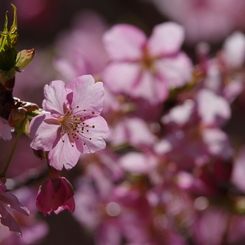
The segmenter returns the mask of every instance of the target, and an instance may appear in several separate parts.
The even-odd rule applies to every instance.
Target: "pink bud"
[[[75,208],[74,195],[73,187],[67,179],[63,177],[58,177],[50,180],[46,181],[40,186],[36,199],[36,203],[37,207],[43,214],[45,217],[47,213],[48,214],[50,215],[53,210],[56,214],[66,209],[72,211],[70,212],[74,212]]]

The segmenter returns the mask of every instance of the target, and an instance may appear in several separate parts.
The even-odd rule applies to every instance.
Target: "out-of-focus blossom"
[[[121,158],[119,162],[120,166],[126,171],[133,174],[145,174],[150,175],[151,173],[157,165],[157,159],[152,156],[151,154],[135,152],[130,152],[121,157]]]
[[[224,236],[225,236],[228,229],[229,215],[226,211],[221,209],[213,208],[214,209],[209,209],[199,214],[193,227],[194,233],[194,238],[195,244],[208,244],[217,245],[221,244],[222,241]]]
[[[36,192],[31,188],[27,187],[23,187],[18,189],[13,192],[17,197],[20,201],[22,203],[27,206],[30,211],[30,215],[27,217],[17,212],[13,213],[14,218],[18,221],[22,232],[22,236],[16,236],[16,233],[11,233],[7,231],[7,227],[1,226],[0,229],[1,234],[4,234],[5,236],[1,235],[0,239],[0,243],[6,245],[30,245],[35,244],[39,242],[47,235],[48,229],[48,225],[43,221],[37,218],[36,213],[37,215],[37,210],[35,202],[35,198]]]
[[[43,214],[45,217],[47,213],[48,214],[50,215],[52,211],[56,213],[57,214],[62,211],[65,210],[69,210],[74,213],[75,208],[75,204],[73,196],[74,196],[74,192],[72,187],[70,183],[66,178],[62,177],[58,177],[50,180],[45,181],[40,187],[36,198],[36,203],[37,207]]]
[[[198,166],[194,168],[191,173],[180,171],[176,176],[177,181],[179,188],[184,190],[192,194],[199,196],[203,195],[204,196],[213,196],[223,193],[224,189],[228,187],[230,183],[232,165],[228,162],[223,161],[219,160],[214,161],[203,166]],[[207,205],[208,205],[208,200],[206,201]]]
[[[104,245],[108,244],[119,245],[122,238],[125,238],[129,241],[137,243],[138,242],[147,242],[148,233],[146,233],[149,223],[150,213],[149,204],[145,197],[141,193],[138,189],[134,189],[123,185],[113,187],[105,196],[96,195],[96,192],[88,182],[81,181],[75,197],[77,206],[74,214],[76,219],[84,224],[89,224],[94,231],[96,244]]]
[[[234,68],[232,69],[240,68],[244,65],[245,61],[245,36],[243,33],[239,32],[234,32],[233,34],[226,38],[223,48],[223,53],[226,64],[229,68]]]
[[[108,138],[109,141],[114,145],[118,145],[126,143],[128,143],[134,146],[135,147],[152,146],[156,139],[154,135],[150,130],[148,124],[139,118],[135,117],[131,117],[133,118],[127,118],[119,120],[119,121],[115,126],[110,129],[110,134]]]
[[[105,47],[112,62],[104,69],[103,78],[105,83],[111,91],[118,93],[124,93],[135,98],[143,98],[147,100],[152,104],[163,102],[167,97],[170,89],[183,86],[189,80],[191,76],[192,65],[190,60],[180,49],[184,39],[184,30],[177,24],[169,22],[162,24],[156,26],[153,30],[151,37],[148,39],[142,31],[133,26],[125,24],[120,24],[113,27],[109,31],[105,33],[104,38]]]
[[[7,120],[1,117],[0,118],[0,138],[2,138],[4,140],[10,140],[12,138],[12,134],[11,133],[13,129],[10,126]]]
[[[58,170],[62,170],[63,166],[67,169],[71,169],[77,162],[81,153],[92,153],[105,148],[105,143],[104,138],[106,138],[108,133],[108,127],[106,121],[100,115],[103,105],[103,98],[104,94],[102,82],[95,83],[92,76],[87,75],[76,78],[70,82],[67,86],[60,80],[53,81],[50,85],[46,85],[44,89],[45,97],[43,104],[43,108],[50,113],[40,114],[33,119],[30,125],[30,136],[33,140],[31,146],[33,149],[38,150],[49,151],[48,157],[50,165]]]
[[[1,180],[0,182],[0,209],[1,219],[1,223],[9,228],[10,231],[13,231],[18,233],[21,234],[21,230],[19,226],[11,214],[9,208],[10,208],[20,213],[25,215],[29,215],[29,210],[20,203],[16,196],[15,196],[11,193],[7,191],[7,189],[5,185]]]
[[[72,31],[67,31],[59,36],[57,40],[56,47],[58,54],[57,53],[58,58],[54,60],[54,65],[58,72],[65,78],[63,79],[69,80],[75,77],[83,75],[88,74],[96,75],[102,72],[108,61],[108,57],[105,51],[102,41],[102,35],[106,29],[106,25],[103,20],[99,16],[92,12],[83,12],[76,17],[74,25]]]
[[[78,165],[82,170],[87,178],[94,181],[95,185],[96,185],[101,196],[105,196],[112,190],[114,181],[115,182],[117,182],[122,180],[124,176],[124,171],[119,164],[114,163],[119,161],[119,156],[113,152],[107,149],[91,154],[82,154]]]
[[[202,124],[208,126],[206,125],[210,126],[221,125],[221,122],[227,121],[231,116],[231,110],[228,101],[224,98],[220,96],[216,95],[216,94],[209,90],[203,89],[204,90],[199,91],[197,95],[198,113],[202,121]]]
[[[229,34],[236,29],[241,27],[244,28],[244,14],[245,5],[243,0],[237,0],[233,1],[225,0],[189,0],[185,1],[179,0],[154,0],[154,2],[158,8],[161,12],[172,20],[177,22],[184,26],[186,33],[186,38],[189,42],[194,43],[202,41],[219,41],[224,38]]]
[[[194,164],[201,165],[208,162],[211,156],[221,157],[223,159],[229,159],[232,154],[232,149],[227,136],[219,127],[221,125],[230,118],[230,108],[228,102],[223,97],[215,95],[212,91],[203,89],[197,93],[194,100],[187,100],[181,105],[176,106],[167,114],[162,118],[162,122],[169,127],[163,141],[170,146],[166,150],[161,148],[162,143],[157,144],[155,148],[157,152],[164,155],[167,154],[170,161],[173,161],[183,166],[187,164]],[[175,154],[177,150],[179,154]]]
[[[22,0],[24,1],[20,2],[17,0],[13,0],[12,3],[17,7],[18,11],[18,15],[19,29],[28,31],[32,32],[33,37],[37,32],[37,36],[41,32],[46,35],[50,32],[54,30],[53,29],[57,23],[59,16],[60,12],[58,11],[56,7],[57,1],[55,0],[38,0],[34,1],[28,0]],[[32,9],[32,11],[28,11],[28,9]]]
[[[231,103],[236,99],[239,94],[243,91],[245,78],[244,66],[245,64],[245,36],[240,32],[236,32],[226,38],[222,49],[215,58],[209,59],[206,56],[206,62],[204,70],[205,76],[203,83],[204,87],[209,89],[213,91],[217,94],[222,96]]]

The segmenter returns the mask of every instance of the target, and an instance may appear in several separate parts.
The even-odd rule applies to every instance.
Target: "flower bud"
[[[48,214],[50,215],[53,210],[56,214],[66,209],[72,211],[70,212],[74,212],[75,208],[75,204],[73,196],[74,196],[74,192],[72,186],[68,180],[66,178],[62,177],[58,177],[44,182],[40,187],[37,195],[36,202],[37,207],[43,214],[45,217],[47,213]]]

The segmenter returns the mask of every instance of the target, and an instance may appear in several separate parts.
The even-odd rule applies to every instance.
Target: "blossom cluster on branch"
[[[54,213],[58,214],[64,210],[69,210],[76,221],[91,232],[96,245],[109,245],[132,244],[137,245],[240,244],[245,241],[244,229],[245,223],[245,149],[242,143],[235,141],[227,125],[233,120],[237,103],[244,111],[245,71],[245,35],[241,32],[235,32],[226,39],[219,51],[211,55],[208,44],[202,42],[197,45],[195,58],[191,57],[182,48],[185,38],[185,30],[181,25],[174,22],[166,22],[156,25],[148,37],[139,27],[124,23],[106,27],[98,17],[89,16],[89,29],[80,24],[60,38],[56,43],[57,53],[52,61],[56,72],[56,77],[44,85],[42,103],[38,106],[36,101],[27,102],[13,96],[18,79],[16,74],[27,66],[24,72],[26,81],[33,71],[27,68],[35,65],[34,49],[17,52],[17,28],[16,9],[14,6],[14,22],[8,30],[8,19],[6,14],[4,29],[0,34],[0,139],[5,142],[12,140],[12,146],[5,163],[0,164],[0,218],[2,225],[0,230],[6,227],[11,231],[23,233],[23,238],[11,235],[1,238],[3,242],[11,238],[11,244],[32,244],[47,233],[47,226],[37,218],[38,209],[44,216]],[[14,154],[18,155],[18,141],[22,141],[24,146],[32,149],[30,153],[38,163],[22,158],[14,159]],[[30,234],[31,229],[41,230],[38,237]],[[97,31],[93,31],[93,23],[95,23]],[[31,204],[34,199],[36,206]],[[22,195],[27,197],[21,200]]]

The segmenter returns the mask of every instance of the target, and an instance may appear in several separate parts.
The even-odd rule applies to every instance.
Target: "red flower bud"
[[[63,177],[58,177],[50,180],[46,181],[40,186],[36,199],[36,203],[37,207],[43,214],[45,217],[47,213],[48,214],[50,215],[53,210],[56,214],[66,209],[72,211],[70,212],[74,212],[75,208],[74,195],[73,187],[67,179]]]

